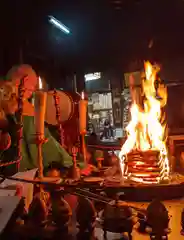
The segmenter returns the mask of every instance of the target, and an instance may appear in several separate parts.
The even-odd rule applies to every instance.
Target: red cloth
[[[90,175],[94,167],[92,165],[88,164],[87,167],[81,170],[81,175],[85,175],[86,176]]]

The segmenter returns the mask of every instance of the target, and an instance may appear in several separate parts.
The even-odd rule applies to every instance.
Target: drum
[[[62,91],[57,90],[58,97],[60,98],[59,100],[59,104],[61,116],[62,125],[64,134],[64,144],[69,148],[76,144],[78,142],[79,134],[79,124],[78,120],[79,118],[78,103],[80,99],[81,98],[79,94],[74,92],[70,93]],[[56,111],[55,103],[53,95],[53,91],[49,91],[48,94],[47,102],[46,111],[45,121],[48,123],[50,131],[54,134],[55,130],[57,130],[57,126]],[[58,136],[56,136],[57,140]]]
[[[59,98],[59,104],[61,117],[61,121],[64,122],[70,120],[75,113],[76,109],[76,104],[80,98],[80,96],[78,96],[78,98],[76,93],[74,97],[70,94],[66,92],[57,90],[57,94]],[[49,91],[47,95],[47,103],[46,110],[45,121],[49,124],[53,125],[57,125],[56,112],[55,103],[53,95],[54,92],[53,91]]]

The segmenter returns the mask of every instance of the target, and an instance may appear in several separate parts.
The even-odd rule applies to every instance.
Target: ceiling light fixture
[[[55,18],[53,16],[49,16],[49,22],[54,26],[66,34],[69,34],[70,32],[69,28],[68,28],[63,24]]]

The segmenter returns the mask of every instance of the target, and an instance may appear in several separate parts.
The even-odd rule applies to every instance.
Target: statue
[[[1,110],[5,117],[1,117],[0,123],[7,126],[5,131],[10,134],[11,138],[11,147],[6,151],[1,151],[1,161],[12,161],[15,157],[16,147],[15,134],[17,130],[16,127],[16,122],[17,102],[18,86],[21,78],[25,76],[25,91],[23,103],[23,128],[22,151],[22,159],[20,163],[19,170],[20,172],[32,169],[37,168],[36,157],[37,151],[36,146],[33,142],[35,132],[34,113],[34,105],[28,101],[35,89],[37,84],[37,77],[35,71],[28,65],[23,65],[16,67],[12,68],[7,75],[8,80],[1,83],[1,95],[0,104]],[[44,162],[43,160],[44,167],[48,167],[53,161],[58,162],[64,167],[69,168],[73,165],[72,158],[60,145],[50,133],[47,127],[45,127],[45,137],[49,140],[43,146],[43,154]],[[9,166],[3,169],[3,174],[13,175],[16,171],[15,166]]]

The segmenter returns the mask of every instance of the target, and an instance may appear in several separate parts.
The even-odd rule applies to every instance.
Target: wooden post
[[[84,163],[87,164],[87,158],[86,149],[85,138],[85,134],[81,134],[81,139],[82,147],[82,151],[83,155]]]

